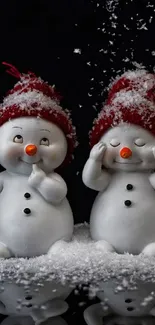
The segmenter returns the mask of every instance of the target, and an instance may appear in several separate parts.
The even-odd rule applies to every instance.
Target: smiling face
[[[152,149],[155,145],[155,137],[151,133],[144,129],[138,126],[126,124],[125,123],[121,125],[112,128],[106,132],[100,140],[101,142],[105,143],[107,149],[104,154],[103,160],[103,164],[106,168],[116,170],[133,171],[137,171],[155,169],[155,159],[152,152]]]
[[[30,117],[22,117],[16,119],[10,120],[0,127],[0,164],[9,171],[16,173],[29,175],[32,170],[32,164],[36,163],[39,167],[47,173],[51,172],[56,168],[61,165],[65,158],[67,151],[67,142],[65,137],[62,131],[54,124],[40,118]]]

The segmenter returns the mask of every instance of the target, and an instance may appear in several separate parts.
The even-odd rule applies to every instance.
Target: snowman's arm
[[[153,173],[149,176],[149,180],[153,188],[155,189],[155,172]]]
[[[100,161],[97,161],[93,159],[90,157],[87,161],[84,167],[82,177],[84,184],[88,187],[94,190],[98,191],[102,191],[106,189],[110,182],[110,177],[109,173],[105,170],[102,170],[102,166]]]
[[[51,173],[53,174],[49,174],[48,176],[44,178],[40,185],[39,184],[38,190],[43,197],[49,202],[55,204],[59,203],[66,197],[67,193],[67,186],[65,182],[60,175],[59,175],[55,173]]]

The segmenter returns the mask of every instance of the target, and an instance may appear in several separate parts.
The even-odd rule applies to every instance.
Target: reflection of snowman
[[[61,165],[65,161],[71,160],[72,152],[76,144],[75,137],[75,132],[68,113],[59,106],[59,100],[54,88],[44,82],[33,74],[22,75],[12,66],[10,72],[19,77],[20,81],[13,88],[3,102],[0,113],[0,163],[7,169],[0,176],[0,256],[5,258],[13,256],[20,257],[18,256],[26,257],[35,256],[47,253],[53,244],[60,239],[71,240],[73,229],[73,218],[71,208],[66,198],[67,188],[64,180],[53,170]]]
[[[143,252],[149,255],[155,255],[155,175],[153,171],[155,168],[155,112],[155,76],[150,74],[145,71],[137,71],[133,72],[129,71],[120,78],[116,80],[112,86],[108,99],[105,106],[95,121],[91,134],[91,141],[92,149],[83,171],[83,181],[89,187],[100,192],[95,201],[91,212],[90,225],[91,236],[94,240],[98,241],[97,245],[108,251],[115,251],[119,253],[130,252],[128,253],[137,254]]]
[[[42,281],[38,283],[31,283],[31,285],[25,287],[21,284],[11,283],[4,281],[3,285],[3,289],[0,293],[0,314],[15,316],[31,317],[37,324],[48,319],[49,318],[58,316],[66,312],[68,308],[68,304],[65,300],[68,296],[72,290],[67,283],[63,285],[59,282],[53,281]]]
[[[87,325],[154,325],[154,318],[150,317],[152,316],[136,317],[128,317],[116,315],[111,315],[110,316],[109,311],[104,311],[101,305],[99,304],[95,305],[94,305],[87,308],[84,313],[84,318],[86,322]]]
[[[35,325],[35,324],[31,318],[27,317],[18,317],[14,316],[16,317],[8,317],[3,321],[2,321],[1,325]],[[57,317],[50,319],[42,323],[39,324],[41,325],[67,325],[67,324],[64,319],[63,319],[60,317]]]

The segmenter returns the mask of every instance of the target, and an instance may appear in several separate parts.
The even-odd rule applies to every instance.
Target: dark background
[[[91,207],[96,193],[88,189],[82,184],[81,175],[82,170],[89,153],[89,144],[88,133],[92,126],[93,119],[96,117],[107,94],[106,89],[111,79],[128,69],[145,66],[152,73],[155,69],[155,0],[91,0],[28,0],[24,1],[0,0],[0,61],[6,61],[16,66],[22,72],[33,71],[51,84],[55,84],[57,89],[63,96],[62,105],[72,111],[73,124],[76,126],[79,145],[75,153],[75,159],[62,173],[68,185],[68,197],[73,210],[76,223],[88,221]],[[88,302],[86,295],[81,291],[78,296],[71,295],[68,299],[71,308],[65,316],[68,324],[82,324],[82,313],[86,306],[94,301]],[[16,81],[14,78],[5,73],[5,68],[0,64],[0,100]],[[87,304],[82,307],[76,308],[81,301]]]
[[[62,105],[72,111],[72,118],[77,131],[79,146],[75,153],[75,160],[63,171],[63,175],[68,185],[68,197],[73,210],[76,223],[88,221],[91,207],[96,193],[88,189],[82,184],[81,175],[82,169],[89,153],[89,144],[88,133],[92,126],[93,120],[97,115],[106,96],[105,90],[112,78],[126,70],[135,68],[135,62],[143,65],[152,72],[155,64],[155,26],[155,0],[88,0],[30,0],[22,1],[2,0],[0,4],[0,61],[6,61],[16,66],[22,72],[33,71],[51,84],[55,84],[57,89],[63,96]],[[5,73],[5,68],[0,65],[0,93],[1,101],[5,94],[16,82],[15,78]],[[81,54],[77,53],[76,49],[80,49]]]

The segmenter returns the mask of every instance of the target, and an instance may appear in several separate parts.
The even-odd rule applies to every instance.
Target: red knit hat
[[[108,129],[124,122],[138,125],[146,129],[155,134],[155,74],[151,74],[144,70],[137,70],[135,71],[129,71],[125,73],[120,77],[115,80],[109,87],[109,93],[108,98],[104,106],[98,116],[94,121],[92,130],[90,133],[90,145],[93,146],[99,141],[102,136]]]
[[[3,62],[3,63],[10,68],[6,71],[10,74],[20,79],[15,85],[13,89],[9,91],[7,95],[4,99],[0,112],[0,126],[4,123],[11,119],[19,117],[39,117],[54,123],[62,130],[66,137],[68,145],[68,152],[65,159],[65,162],[69,162],[72,158],[72,153],[77,144],[76,138],[75,129],[70,118],[70,112],[67,110],[63,110],[61,106],[59,106],[60,100],[60,96],[56,92],[54,86],[50,86],[39,77],[39,78],[33,73],[29,72],[28,74],[21,74],[16,68],[11,65],[7,63]]]

